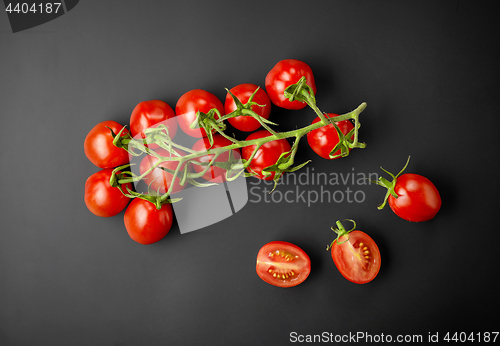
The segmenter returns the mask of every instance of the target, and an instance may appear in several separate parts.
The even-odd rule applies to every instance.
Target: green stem
[[[336,221],[337,228],[331,227],[331,228],[337,235],[336,239],[328,246],[327,246],[326,250],[328,251],[333,247],[335,243],[340,244],[347,242],[349,239],[348,234],[353,231],[356,227],[356,223],[355,221],[350,219],[346,219],[345,221],[349,221],[353,223],[353,227],[351,230],[347,231],[343,225],[340,220]],[[344,241],[339,242],[339,239],[344,236],[347,236],[347,239],[343,240]]]
[[[299,139],[308,133],[326,125],[320,121],[302,128],[284,132],[276,132],[269,136],[251,140],[238,141],[233,138],[233,144],[223,147],[209,149],[211,154],[220,154],[227,151],[255,145],[255,149],[252,158],[260,147],[264,144],[275,140],[293,138]],[[168,143],[183,150],[190,151],[191,154],[184,156],[180,156],[164,157],[157,155],[152,151],[147,148],[143,152],[149,151],[159,159],[157,163],[153,166],[156,167],[165,161],[180,161],[179,166],[188,161],[207,155],[206,151],[200,151],[196,152],[178,145],[173,142]],[[363,103],[352,111],[345,114],[330,118],[333,123],[357,117],[366,107],[366,103]],[[139,177],[133,177],[121,179],[117,182],[121,184],[136,182],[142,179],[147,174],[144,174]],[[132,139],[128,142],[130,143],[137,140]],[[151,168],[148,173],[152,171],[155,168]],[[326,122],[330,121],[325,117]],[[144,144],[139,143],[141,147]],[[322,113],[318,110],[320,115]],[[229,140],[231,137],[227,136]]]

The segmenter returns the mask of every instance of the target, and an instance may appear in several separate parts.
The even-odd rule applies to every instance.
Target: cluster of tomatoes
[[[114,169],[127,164],[129,160],[128,151],[113,145],[114,135],[137,137],[145,137],[144,131],[160,124],[168,123],[168,134],[172,140],[179,130],[193,138],[199,138],[192,149],[197,151],[228,146],[231,142],[219,134],[213,134],[213,143],[209,144],[206,131],[202,128],[193,128],[192,123],[196,120],[197,112],[207,113],[212,109],[216,109],[218,116],[233,112],[236,108],[233,95],[244,105],[251,99],[255,103],[250,109],[264,119],[268,119],[271,112],[271,102],[280,107],[294,110],[304,108],[306,103],[298,101],[290,101],[284,97],[284,89],[304,76],[309,86],[316,90],[314,78],[311,68],[302,61],[290,59],[281,61],[267,76],[265,82],[266,90],[250,83],[240,84],[229,90],[224,104],[212,93],[199,89],[190,90],[179,98],[174,109],[164,101],[154,100],[140,102],[131,113],[128,129],[115,121],[107,120],[96,125],[87,135],[84,142],[84,149],[87,157],[93,164],[102,169],[88,178],[85,185],[85,202],[89,210],[96,215],[103,217],[111,217],[117,215],[125,208],[124,221],[129,236],[138,243],[149,244],[159,241],[168,233],[172,225],[173,215],[172,206],[168,203],[162,204],[161,209],[144,199],[127,197],[124,193],[133,189],[132,183],[123,184],[120,189],[111,185],[110,181]],[[171,195],[185,188],[178,177],[172,180],[172,174],[162,168],[175,170],[180,161],[168,161],[157,165],[157,158],[149,156],[142,160],[140,166],[140,174],[150,170],[151,166],[158,166],[145,177],[151,189],[160,193],[166,193],[172,183]],[[254,156],[248,168],[257,178],[269,180],[274,178],[274,174],[264,176],[263,169],[274,164],[282,154],[290,151],[291,147],[287,139],[278,139],[262,145]],[[265,137],[272,135],[267,130],[259,129],[261,125],[253,116],[242,116],[226,119],[232,126],[240,131],[251,132],[247,140]],[[213,166],[205,173],[204,178],[213,182],[221,182],[225,177],[220,167]],[[253,153],[254,145],[242,148],[241,158],[248,160]],[[168,151],[151,145],[160,156],[170,156]],[[311,142],[315,150],[321,147],[311,134]],[[210,155],[196,159],[200,161],[210,161]],[[200,165],[192,165],[198,171],[204,168]],[[317,137],[325,136],[319,129]],[[236,156],[241,155],[236,148]],[[224,160],[223,154],[218,160]]]
[[[179,131],[197,140],[192,149],[197,152],[231,145],[232,141],[217,133],[212,135],[212,144],[208,139],[205,129],[191,125],[197,120],[198,112],[206,113],[216,108],[216,118],[232,112],[237,108],[235,97],[242,104],[252,101],[251,110],[263,119],[269,119],[272,104],[285,109],[296,110],[304,108],[307,104],[298,100],[290,101],[285,95],[285,89],[305,77],[309,89],[316,93],[315,81],[311,68],[304,62],[293,59],[279,61],[265,77],[265,90],[253,84],[247,83],[238,85],[229,90],[224,104],[212,93],[199,89],[188,91],[179,98],[174,109],[164,101],[152,100],[139,103],[131,113],[129,129],[114,121],[104,121],[96,125],[86,136],[84,144],[85,154],[92,163],[101,169],[88,178],[85,185],[85,203],[93,214],[103,217],[115,216],[125,209],[124,223],[129,236],[139,244],[151,244],[160,240],[170,231],[173,220],[173,211],[170,203],[162,203],[160,207],[143,198],[133,198],[127,193],[135,189],[130,182],[121,185],[111,184],[117,169],[129,163],[129,152],[114,144],[115,136],[127,136],[135,138],[146,138],[145,130],[168,123],[168,136],[173,139]],[[347,232],[338,221],[336,231],[338,236],[331,246],[332,257],[339,270],[348,280],[358,283],[368,283],[376,276],[380,267],[380,253],[374,241],[364,232],[352,230]],[[378,183],[388,189],[386,199],[396,214],[410,221],[424,221],[434,217],[441,204],[439,194],[433,184],[422,176],[405,174],[400,177],[401,171],[392,182],[383,179]],[[285,287],[296,286],[306,279],[310,271],[310,260],[306,253],[297,246],[286,242],[276,241],[267,244],[259,251],[257,261],[257,273],[265,281],[276,286]],[[274,174],[264,174],[264,169],[275,164],[282,155],[290,152],[291,146],[287,139],[276,139],[261,145],[254,155],[255,145],[249,145],[241,149],[241,157],[246,161],[251,160],[247,170],[260,180],[274,180]],[[173,195],[184,188],[178,176],[175,180],[169,171],[177,169],[178,161],[167,161],[159,164],[154,157],[147,155],[140,163],[140,172],[152,190],[165,194],[168,190]],[[339,143],[339,129],[345,136],[355,128],[349,119],[320,127],[307,133],[307,141],[315,153],[326,159],[334,159],[341,152],[332,153]],[[271,136],[269,130],[261,129],[261,123],[254,117],[246,115],[227,118],[230,125],[243,132],[251,132],[245,140],[250,140]],[[214,182],[221,182],[225,179],[224,169],[213,165],[203,175],[204,179]],[[169,156],[170,152],[150,144],[161,156]],[[195,159],[201,162],[211,162],[209,154]],[[192,165],[199,172],[203,169],[203,165]],[[239,149],[233,149],[235,157],[240,157]],[[327,117],[334,118],[338,114],[326,113]],[[313,124],[321,120],[316,117]]]

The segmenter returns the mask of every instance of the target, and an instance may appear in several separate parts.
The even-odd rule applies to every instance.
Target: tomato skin
[[[261,88],[254,84],[249,83],[245,83],[235,86],[229,91],[240,100],[243,104],[247,103],[251,95],[252,95],[258,87],[259,89],[251,100],[264,107],[260,107],[256,105],[251,106],[251,110],[267,120],[269,118],[271,111],[271,102],[266,92]],[[257,130],[261,125],[257,120],[250,116],[238,116],[227,119],[232,126],[241,131],[248,132]],[[237,109],[236,105],[231,95],[227,93],[225,101],[225,114],[228,114]]]
[[[176,115],[172,107],[165,102],[160,100],[150,100],[138,103],[132,112],[130,119],[130,132],[133,138],[139,134],[140,134],[141,138],[145,138],[144,130],[162,122],[166,122],[165,125],[168,126],[170,138],[174,138],[177,131],[177,122],[175,118]],[[158,148],[158,145],[149,145],[150,148],[154,149]]]
[[[231,141],[216,133],[213,137],[213,144],[211,148],[208,137],[202,138],[195,143],[192,149],[196,151],[206,151],[207,155],[194,159],[199,162],[211,162],[215,154],[210,154],[210,149],[214,149],[227,146],[233,144]],[[226,181],[226,170],[221,167],[212,166],[203,176],[204,179],[211,182],[220,183]],[[229,159],[229,150],[217,156],[216,162],[227,162]],[[232,152],[232,160],[239,160],[241,156],[238,149],[234,149]],[[193,163],[194,170],[199,173],[203,171],[205,167]]]
[[[264,281],[274,286],[286,288],[296,286],[305,281],[309,275],[311,270],[311,262],[309,256],[298,246],[288,242],[280,241],[273,241],[264,245],[259,251],[257,256],[256,271],[258,276]]]
[[[150,186],[152,190],[157,191],[161,194],[165,194],[168,190],[170,185],[172,184],[173,174],[160,168],[165,168],[175,170],[179,164],[179,161],[166,161],[159,164],[153,171],[146,175],[143,179],[146,184]],[[159,159],[151,155],[147,155],[141,160],[140,167],[140,174],[142,175],[159,161]],[[177,193],[184,189],[187,183],[181,186],[182,168],[181,168],[178,175],[175,179],[171,194]],[[166,150],[161,148],[154,151],[154,152],[161,156],[168,157],[176,157]],[[175,150],[182,155],[186,154],[177,149]]]
[[[113,145],[113,137],[109,128],[111,128],[115,134],[118,134],[120,130],[124,127],[115,121],[108,120],[100,123],[90,130],[84,141],[84,150],[87,157],[93,164],[100,168],[113,168],[129,163],[129,156],[128,152]],[[121,135],[123,136],[130,132],[125,128]]]
[[[173,212],[171,204],[163,204],[161,209],[157,210],[155,205],[148,201],[138,198],[134,198],[124,213],[124,223],[130,238],[139,243],[145,245],[151,244],[157,242],[165,237],[170,230],[173,222]]]
[[[350,232],[346,235],[341,236],[334,243],[331,249],[331,256],[336,266],[342,275],[348,280],[357,284],[364,284],[373,280],[377,275],[380,269],[381,263],[381,258],[379,249],[374,240],[364,232],[356,230]],[[366,260],[365,256],[371,257]],[[370,253],[365,254],[365,250]],[[368,249],[364,250],[365,246]],[[347,238],[348,240],[344,242]]]
[[[191,129],[189,125],[196,120],[196,112],[199,111],[207,114],[211,109],[215,108],[219,111],[221,115],[224,115],[224,107],[221,101],[213,94],[207,91],[200,89],[193,89],[182,95],[177,102],[175,109],[179,126],[185,133],[192,137],[201,138],[207,136],[206,131],[202,128]],[[219,116],[215,116],[216,120]]]
[[[339,142],[339,137],[335,127],[331,124],[327,125],[312,131],[307,134],[307,141],[313,151],[320,156],[326,159],[332,160],[341,158],[341,156],[330,158],[329,155],[331,151]],[[344,135],[347,135],[355,127],[350,120],[344,120],[336,123]],[[328,118],[332,118],[338,116],[337,114],[329,113],[326,114]],[[318,123],[321,118],[316,117],[312,124]],[[341,150],[339,149],[332,155],[341,155]]]
[[[88,209],[95,215],[102,217],[111,217],[117,215],[126,207],[129,202],[129,198],[123,195],[123,194],[117,187],[113,187],[109,184],[113,169],[102,169],[102,170],[93,174],[86,180],[85,187],[84,201]],[[132,186],[130,182],[122,185],[123,192],[127,192],[127,187],[132,191]]]
[[[298,110],[303,108],[307,105],[305,102],[295,101],[291,102],[284,96],[284,92],[287,87],[298,82],[301,77],[306,77],[306,82],[312,89],[315,95],[316,93],[316,88],[314,76],[312,70],[309,65],[299,60],[293,59],[286,59],[277,63],[266,76],[265,83],[266,90],[272,102],[279,107],[291,110]]]
[[[268,142],[262,145],[258,150],[247,169],[249,172],[258,173],[254,176],[262,180],[273,180],[276,172],[272,172],[269,176],[264,176],[262,170],[267,167],[274,165],[282,153],[288,152],[291,150],[291,146],[285,138]],[[251,140],[266,137],[272,135],[266,130],[260,130],[249,135],[245,140]],[[242,147],[242,159],[249,160],[256,145]]]
[[[394,189],[399,198],[389,196],[388,200],[390,207],[396,215],[408,221],[415,222],[420,222],[427,221],[435,217],[441,206],[442,201],[439,192],[433,183],[427,178],[417,174],[407,173],[398,177]]]

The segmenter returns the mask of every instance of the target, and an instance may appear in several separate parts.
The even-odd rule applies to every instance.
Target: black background
[[[119,1],[82,1],[72,11],[44,25],[13,34],[5,13],[0,15],[1,217],[0,264],[0,344],[5,345],[280,345],[289,344],[291,332],[307,336],[326,332],[338,335],[361,332],[377,335],[419,334],[426,339],[429,333],[498,331],[498,218],[499,199],[498,164],[499,26],[493,1],[216,1]],[[137,102],[158,98],[174,106],[178,98],[189,89],[203,88],[223,99],[226,89],[247,82],[263,86],[266,73],[282,58],[301,59],[311,65],[317,81],[317,102],[322,111],[344,113],[367,101],[368,106],[361,116],[360,137],[369,145],[333,162],[318,158],[303,139],[297,159],[299,163],[310,159],[315,172],[381,172],[379,165],[395,173],[412,157],[407,171],[428,176],[442,193],[443,207],[435,219],[424,223],[409,223],[395,216],[389,208],[377,211],[385,190],[375,185],[350,186],[366,195],[362,203],[256,203],[251,201],[233,217],[192,233],[180,234],[177,223],[162,241],[145,247],[127,237],[122,215],[107,219],[94,216],[84,207],[83,194],[86,177],[99,170],[84,157],[83,139],[96,123],[110,119],[126,124]],[[376,239],[382,254],[382,268],[375,281],[365,285],[356,285],[342,278],[324,247],[334,239],[330,227],[345,217],[355,219],[359,227]],[[255,273],[255,258],[260,247],[273,239],[294,242],[310,255],[313,272],[303,284],[287,290],[265,284]],[[315,118],[311,110],[287,111],[274,107],[271,117],[283,130],[306,126]],[[296,188],[292,185],[279,185],[278,194]],[[320,187],[312,185],[299,188],[319,191]],[[331,192],[346,186],[326,186]]]

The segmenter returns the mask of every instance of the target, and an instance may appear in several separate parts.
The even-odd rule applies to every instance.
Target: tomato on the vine
[[[176,114],[170,105],[163,101],[159,100],[150,100],[141,102],[136,106],[131,114],[130,121],[130,132],[133,138],[139,134],[140,134],[141,138],[145,138],[144,130],[154,126],[162,122],[168,129],[168,134],[171,139],[173,139],[177,131],[177,122],[175,118]],[[149,147],[153,149],[159,148],[157,147],[159,146],[150,144]]]
[[[264,245],[259,251],[257,255],[256,271],[258,276],[264,281],[272,285],[285,288],[299,285],[306,280],[310,273],[311,269],[311,262],[309,256],[298,246],[288,242],[280,241],[273,241]]]
[[[263,180],[273,180],[276,172],[271,172],[271,174],[265,175],[263,171],[264,168],[274,165],[282,154],[290,151],[291,147],[286,139],[278,139],[263,144],[257,151],[250,164],[247,169],[251,173],[256,173],[256,177]],[[271,133],[266,130],[260,130],[249,135],[245,140],[251,140],[271,136]],[[249,160],[256,146],[255,145],[251,145],[242,148],[242,158],[245,160]]]
[[[286,59],[277,63],[266,76],[265,83],[266,90],[272,102],[279,107],[291,110],[298,110],[303,108],[308,104],[296,100],[292,102],[285,97],[284,94],[285,89],[291,85],[297,83],[302,77],[306,77],[306,83],[312,89],[314,94],[316,94],[316,88],[314,76],[312,70],[309,65],[299,60],[293,59]]]
[[[100,123],[90,130],[84,141],[84,150],[87,157],[93,164],[100,168],[114,168],[125,164],[129,162],[129,155],[127,151],[122,148],[116,147],[113,143],[113,136],[110,129],[117,135],[122,129],[124,127],[115,121],[108,120]],[[125,128],[120,135],[124,136],[130,132]]]
[[[152,155],[146,155],[141,161],[139,169],[141,175],[148,171],[153,166],[157,165],[154,169],[143,178],[144,181],[152,190],[157,191],[161,194],[165,194],[171,186],[174,174],[164,169],[175,171],[180,163],[178,160],[166,161],[156,164],[161,160]],[[176,193],[184,189],[187,183],[181,184],[181,179],[183,175],[183,167],[181,167],[173,183],[171,194]],[[161,148],[154,151],[158,155],[169,158],[177,157],[177,156],[164,149]],[[178,149],[175,150],[181,155],[183,156],[186,154]]]
[[[107,168],[93,174],[86,180],[85,187],[84,201],[88,209],[94,214],[101,217],[111,217],[116,215],[122,211],[127,205],[130,199],[122,193],[119,188],[110,186],[110,180],[113,170],[112,168]],[[128,189],[132,190],[132,186],[130,182],[122,185],[123,192],[127,193]]]
[[[126,209],[124,216],[124,223],[130,238],[139,243],[145,245],[157,242],[166,236],[170,230],[173,223],[173,212],[171,204],[167,203],[162,205],[160,210],[152,203],[140,198],[134,198]]]
[[[307,134],[307,139],[308,143],[314,152],[325,159],[336,159],[342,156],[336,156],[341,154],[341,149],[339,149],[330,155],[331,152],[339,142],[339,136],[333,124],[329,124],[312,131]],[[354,126],[350,120],[344,120],[335,123],[344,135],[347,135],[350,131],[354,129]],[[339,115],[333,113],[329,113],[325,114],[329,119]],[[316,117],[312,123],[314,124],[319,122],[321,118]],[[354,134],[350,137],[353,138]]]
[[[210,147],[209,139],[206,137],[202,138],[196,142],[192,148],[192,150],[198,151],[206,151],[208,155],[201,156],[193,160],[202,163],[209,164],[214,158],[215,154],[211,154],[211,150],[218,148],[225,147],[233,143],[228,139],[219,134],[215,134],[213,137],[213,145]],[[219,183],[226,181],[226,174],[227,170],[222,167],[218,167],[213,165],[204,173],[203,178],[208,181]],[[217,156],[214,163],[225,163],[229,161],[235,162],[241,158],[240,153],[238,149],[234,149],[231,151],[226,151]],[[200,165],[193,163],[194,170],[199,173],[205,170],[207,166]]]
[[[187,134],[192,137],[199,138],[207,136],[206,131],[202,128],[196,128],[194,129],[190,128],[191,124],[196,120],[196,115],[197,111],[208,113],[211,109],[215,108],[219,111],[221,115],[224,115],[224,107],[221,101],[213,94],[207,91],[200,89],[195,89],[187,92],[180,97],[176,104],[175,111],[180,128]],[[217,114],[214,118],[218,119]]]
[[[378,208],[382,209],[388,200],[391,209],[396,215],[408,221],[415,222],[420,222],[427,221],[435,217],[441,207],[442,201],[438,190],[434,184],[427,178],[421,175],[411,173],[401,174],[408,165],[409,159],[403,169],[395,176],[389,172],[385,171],[394,179],[390,182],[381,176],[377,184],[382,186],[388,189],[384,201]]]
[[[348,280],[357,284],[364,284],[373,280],[379,272],[381,265],[381,257],[379,249],[374,240],[364,232],[358,230],[354,230],[356,226],[354,222],[354,228],[350,231],[346,231],[340,221],[337,221],[337,228],[331,228],[339,235],[326,250],[331,250],[331,255],[334,262],[340,273]]]
[[[254,92],[258,89],[258,90],[251,100],[259,105],[252,105],[251,110],[265,119],[269,118],[271,110],[271,102],[266,92],[261,88],[254,84],[249,83],[246,83],[235,86],[229,91],[240,100],[242,104],[246,104]],[[232,126],[241,131],[248,132],[257,130],[262,125],[254,118],[247,115],[240,115],[240,116],[229,118],[228,121]],[[227,93],[225,101],[225,113],[228,114],[236,110],[237,107],[230,93]]]

